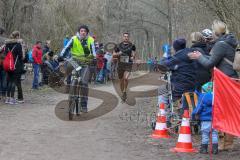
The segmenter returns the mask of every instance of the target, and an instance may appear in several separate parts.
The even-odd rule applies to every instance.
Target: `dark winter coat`
[[[225,58],[233,62],[234,61],[235,53],[236,48],[238,44],[236,38],[231,34],[228,34],[221,36],[216,42],[212,49],[211,48],[210,56],[209,58],[202,56],[197,61],[205,67],[210,69],[214,67],[214,66],[216,67],[224,73],[229,76],[235,78],[239,77],[238,76],[237,72],[233,69],[233,66],[227,63],[224,59]]]
[[[207,82],[209,82],[211,78],[211,72],[209,68],[205,68],[202,64],[198,63],[196,63],[196,81],[197,85],[201,87],[201,86]],[[207,56],[205,57],[209,56],[208,51],[207,45],[206,43],[202,43],[201,42],[193,44],[191,48],[195,51],[198,51],[202,53],[202,55]]]
[[[9,39],[5,41],[6,46],[5,49],[5,55],[7,55],[8,51],[12,51],[13,56],[14,60],[15,64],[16,63],[15,67],[16,69],[14,70],[14,74],[22,74],[26,71],[24,71],[23,54],[22,45],[21,46],[22,40],[20,39]]]
[[[45,45],[43,49],[43,55],[44,55],[52,50],[46,45]]]
[[[172,71],[171,82],[172,84],[172,88],[173,98],[176,100],[180,98],[181,98],[182,94],[186,92],[192,92],[195,90],[196,72],[196,61],[189,59],[188,54],[189,53],[193,51],[192,49],[186,48],[185,49],[179,50],[176,54],[169,58],[163,59],[160,61],[160,65],[166,66],[168,69]]]

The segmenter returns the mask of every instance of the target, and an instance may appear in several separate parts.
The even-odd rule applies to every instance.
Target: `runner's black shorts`
[[[122,79],[124,75],[124,72],[128,71],[126,72],[132,72],[132,67],[133,63],[129,62],[131,63],[127,63],[119,62],[118,65],[118,75],[119,79]]]

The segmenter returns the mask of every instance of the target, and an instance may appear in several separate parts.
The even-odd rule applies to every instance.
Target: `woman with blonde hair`
[[[230,77],[234,78],[238,78],[238,73],[234,70],[232,65],[227,61],[229,61],[233,62],[234,61],[235,53],[238,43],[236,39],[233,34],[229,33],[228,27],[227,26],[224,22],[217,20],[215,20],[212,25],[212,29],[214,34],[217,38],[216,42],[210,52],[210,57],[208,58],[203,56],[201,52],[197,51],[193,52],[188,55],[191,59],[195,59],[201,64],[205,67],[211,69],[214,67],[216,67],[224,73]],[[233,136],[225,133],[222,133],[220,137],[220,145],[219,149],[221,150],[225,150],[232,149],[233,147]]]
[[[14,105],[18,103],[23,103],[23,96],[21,82],[21,75],[23,74],[24,70],[23,56],[22,43],[22,39],[20,39],[20,32],[18,31],[13,31],[8,40],[5,41],[6,45],[5,51],[5,55],[9,52],[7,51],[12,51],[13,56],[15,64],[15,70],[13,71],[8,71],[7,74],[8,83],[7,90],[7,97],[5,103],[8,104]],[[18,90],[18,97],[17,102],[14,97],[15,90],[15,86],[17,86]]]
[[[218,20],[214,20],[212,26],[213,34],[214,32],[215,36],[220,37],[224,35],[230,34],[229,33],[229,31],[227,26],[226,23],[223,22]]]
[[[237,48],[238,43],[234,35],[230,33],[229,33],[227,25],[223,22],[218,20],[215,20],[212,25],[213,32],[217,38],[216,42],[210,52],[210,56],[209,58],[205,57],[200,53],[202,52],[197,51],[190,53],[189,56],[192,59],[197,59],[199,63],[203,65],[205,67],[210,69],[214,67],[216,67],[230,77],[237,78],[238,78],[238,73],[234,70],[232,65],[228,63],[228,60],[232,62],[234,61],[236,46]]]
[[[198,32],[194,32],[190,35],[192,44],[191,49],[192,47],[193,51],[198,51],[204,56],[209,56],[208,50],[208,46],[207,45],[204,37],[202,33]],[[196,77],[197,75],[196,82],[196,90],[201,91],[201,86],[206,83],[211,79],[211,74],[210,70],[205,68],[204,66],[199,63],[197,63],[196,66]]]
[[[191,32],[190,38],[191,36],[191,40],[193,44],[196,43],[205,43],[205,38],[204,38],[202,33],[198,32],[193,32],[192,34]]]

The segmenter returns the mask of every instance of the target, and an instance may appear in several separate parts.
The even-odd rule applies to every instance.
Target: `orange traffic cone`
[[[169,151],[176,152],[186,152],[188,153],[197,152],[197,150],[193,148],[192,144],[191,133],[190,124],[189,119],[190,121],[189,112],[188,110],[185,110],[184,113],[182,120],[182,122],[179,134],[178,141],[175,148],[173,148]]]
[[[156,125],[155,129],[152,134],[151,137],[156,139],[163,138],[170,138],[170,136],[168,134],[166,122],[166,118],[165,107],[164,103],[161,103],[159,108],[159,112],[158,112]]]

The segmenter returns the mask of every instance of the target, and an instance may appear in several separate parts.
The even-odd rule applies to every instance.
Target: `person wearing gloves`
[[[96,56],[94,41],[94,40],[89,34],[89,30],[88,26],[84,25],[81,25],[78,30],[77,34],[71,38],[60,54],[58,60],[61,61],[66,57],[70,57],[82,67],[81,72],[82,82],[80,85],[81,91],[80,95],[82,112],[87,114],[88,110],[88,106],[87,108],[88,102],[88,94],[89,90],[88,88],[89,74],[90,76],[89,66],[93,61]],[[66,68],[66,75],[69,76],[73,70],[73,66],[69,63]]]

